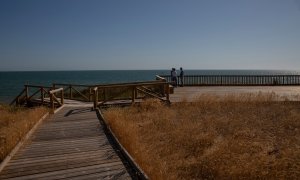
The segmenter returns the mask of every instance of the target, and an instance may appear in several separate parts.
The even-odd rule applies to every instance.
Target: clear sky
[[[285,69],[300,70],[300,0],[146,0],[0,0],[0,71],[23,70],[92,70],[137,69],[167,69],[181,66],[187,69]]]

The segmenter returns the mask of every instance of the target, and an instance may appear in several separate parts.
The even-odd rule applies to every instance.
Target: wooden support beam
[[[43,86],[40,90],[41,92],[41,96],[42,104],[44,104],[44,89]]]
[[[29,88],[26,84],[25,86],[25,90],[26,94],[25,92],[26,100],[28,100],[29,96]]]
[[[135,102],[136,96],[136,86],[133,86],[132,89],[132,104],[136,103]]]
[[[29,100],[34,96],[40,92],[40,89],[35,92],[29,97],[27,97],[27,100]]]
[[[98,89],[96,86],[93,90],[93,95],[94,105],[94,109],[96,109],[98,105]]]
[[[89,98],[87,97],[79,91],[76,89],[72,87],[72,89],[76,92],[86,100],[89,101]]]
[[[54,96],[51,92],[50,95],[50,114],[54,114],[55,107],[53,98]]]
[[[53,94],[60,91],[63,91],[63,88],[60,88],[56,89],[49,91],[50,94]]]
[[[136,88],[136,90],[138,90],[144,93],[145,94],[146,94],[155,98],[159,99],[163,101],[164,99],[160,97],[155,94],[148,92],[140,88]]]
[[[72,85],[70,85],[69,88],[69,99],[72,99]]]
[[[64,102],[64,92],[65,91],[61,90],[61,103],[63,106]]]

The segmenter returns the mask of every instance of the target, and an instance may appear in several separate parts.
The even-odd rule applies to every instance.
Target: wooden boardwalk
[[[300,100],[300,86],[188,86],[184,87],[178,87],[174,89],[174,94],[170,94],[170,101],[173,102],[179,102],[183,100],[190,101],[192,101],[196,99],[201,95],[206,94],[214,94],[220,96],[228,95],[231,94],[252,93],[256,93],[260,92],[265,93],[271,93],[273,92],[280,96],[288,97],[289,99],[294,100]]]
[[[98,119],[95,111],[92,111],[90,107],[64,107],[62,110],[46,119],[37,129],[29,139],[12,158],[0,174],[0,179],[88,179],[131,179],[129,172],[112,146],[109,139],[105,135],[103,128]]]
[[[44,120],[43,122],[32,135],[12,158],[0,173],[0,179],[81,179],[132,179],[132,172],[128,165],[122,161],[116,150],[112,145],[112,141],[106,136],[103,127],[98,120],[96,112],[91,110],[92,102],[82,102],[71,100],[65,100],[66,106],[57,113]],[[183,100],[192,101],[202,94],[213,94],[220,95],[246,93],[267,92],[274,92],[281,96],[286,96],[292,99],[299,98],[300,92],[300,86],[208,86],[197,86],[193,87],[181,87],[175,88],[174,93],[170,97],[170,102],[178,102]]]

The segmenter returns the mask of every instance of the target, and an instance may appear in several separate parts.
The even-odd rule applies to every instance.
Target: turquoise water
[[[84,84],[97,84],[126,82],[139,81],[143,81],[154,80],[156,74],[163,75],[169,75],[171,70],[108,70],[104,71],[100,70],[98,71],[47,71],[25,72],[0,72],[0,102],[4,103],[8,103],[13,100],[14,97],[19,94],[24,87],[25,84],[39,85],[50,86],[54,83],[61,83]],[[260,70],[185,70],[185,75],[285,75],[300,74],[300,71],[296,71]]]

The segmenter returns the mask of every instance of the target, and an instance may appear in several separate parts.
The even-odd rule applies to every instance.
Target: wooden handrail
[[[92,87],[95,85],[89,85],[75,84],[74,84],[60,83],[53,83],[53,86],[72,86],[85,87]]]
[[[157,83],[157,80],[153,81],[140,81],[134,82],[118,83],[102,84],[94,84],[90,85],[76,84],[59,83],[53,83],[54,86],[71,86],[86,87],[92,88],[96,86],[108,86],[123,85],[132,85],[146,83]]]
[[[169,88],[169,83],[163,81],[159,81],[158,80],[154,81],[140,83],[136,83],[116,84],[112,84],[106,85],[96,86],[98,92],[102,88],[104,93],[106,89],[122,88],[122,90],[116,94],[110,97],[104,99],[99,103],[95,101],[95,95],[94,98],[94,108],[99,105],[103,105],[105,102],[113,100],[126,100],[131,99],[132,104],[134,104],[136,99],[138,98],[138,92],[142,93],[142,94],[150,96],[165,101],[169,101],[169,95],[170,91],[165,88]],[[118,99],[115,98],[122,94],[128,91],[128,94],[131,90],[131,98],[129,94],[127,95],[129,96]],[[147,87],[147,86],[160,88],[159,93],[154,91],[153,90],[153,89]],[[166,100],[164,98],[162,97],[166,97]],[[98,101],[98,96],[97,99]]]
[[[89,101],[89,98],[87,97],[79,91],[76,89],[72,87],[70,88],[72,89],[76,92],[82,97],[86,100]],[[71,92],[71,94],[72,94],[72,93]],[[71,97],[72,97],[72,96],[71,95]]]
[[[39,88],[43,88],[50,89],[53,87],[48,86],[34,85],[23,85],[26,87]]]
[[[161,100],[165,100],[164,99],[153,93],[148,92],[140,88],[136,88],[136,90],[138,90],[148,95],[156,98]]]
[[[96,109],[98,105],[98,87],[94,87],[93,90],[93,100],[94,104],[93,105],[94,109]]]
[[[126,100],[131,99],[133,104],[137,98],[142,98],[147,95],[164,100],[164,96],[169,100],[169,95],[165,88],[169,86],[169,83],[159,80],[155,81],[132,82],[130,83],[108,84],[96,85],[92,86],[88,85],[62,84],[53,84],[53,87],[42,86],[34,85],[25,85],[25,88],[20,94],[13,102],[13,103],[21,99],[22,99],[21,103],[25,102],[29,103],[48,103],[44,100],[45,95],[50,97],[50,106],[53,113],[57,103],[60,106],[64,104],[64,93],[66,90],[70,90],[70,98],[72,98],[72,90],[77,93],[86,100],[94,102],[94,109],[100,104],[109,101],[116,100]],[[31,95],[30,94],[29,88],[40,88]],[[41,99],[36,99],[30,100],[40,92]],[[74,87],[89,87],[87,88],[83,88],[83,91],[74,89]],[[99,103],[99,99],[100,100],[98,96],[100,92],[103,92],[101,100],[101,103]],[[55,94],[59,92],[61,93],[60,97],[61,102]],[[67,86],[67,88],[62,87],[58,88],[60,86]],[[20,98],[23,94],[25,98]],[[85,91],[87,91],[88,95],[87,97]]]
[[[26,90],[25,87],[17,97],[16,95],[16,98],[9,104],[12,105],[16,102],[17,103],[17,99],[21,97],[23,93],[24,94]],[[17,104],[17,105],[18,105],[19,104]]]
[[[50,90],[49,93],[52,94],[57,93],[55,92],[63,91],[63,88],[57,88],[59,89]]]
[[[145,82],[136,84],[132,83],[124,84],[112,84],[102,85],[96,86],[99,88],[112,88],[127,87],[143,86],[159,85],[163,85],[167,83],[165,82],[160,82],[154,81],[156,82]]]
[[[55,109],[55,105],[54,101],[55,101],[60,105],[58,106],[62,106],[64,103],[64,92],[63,88],[59,88],[57,89],[51,90],[49,91],[50,97],[50,105],[51,109],[50,113],[52,113],[53,114]],[[61,92],[61,102],[59,102],[59,101],[55,95],[55,93],[58,93],[56,92]]]
[[[158,75],[156,75],[156,80],[162,81],[166,82],[166,79]]]

